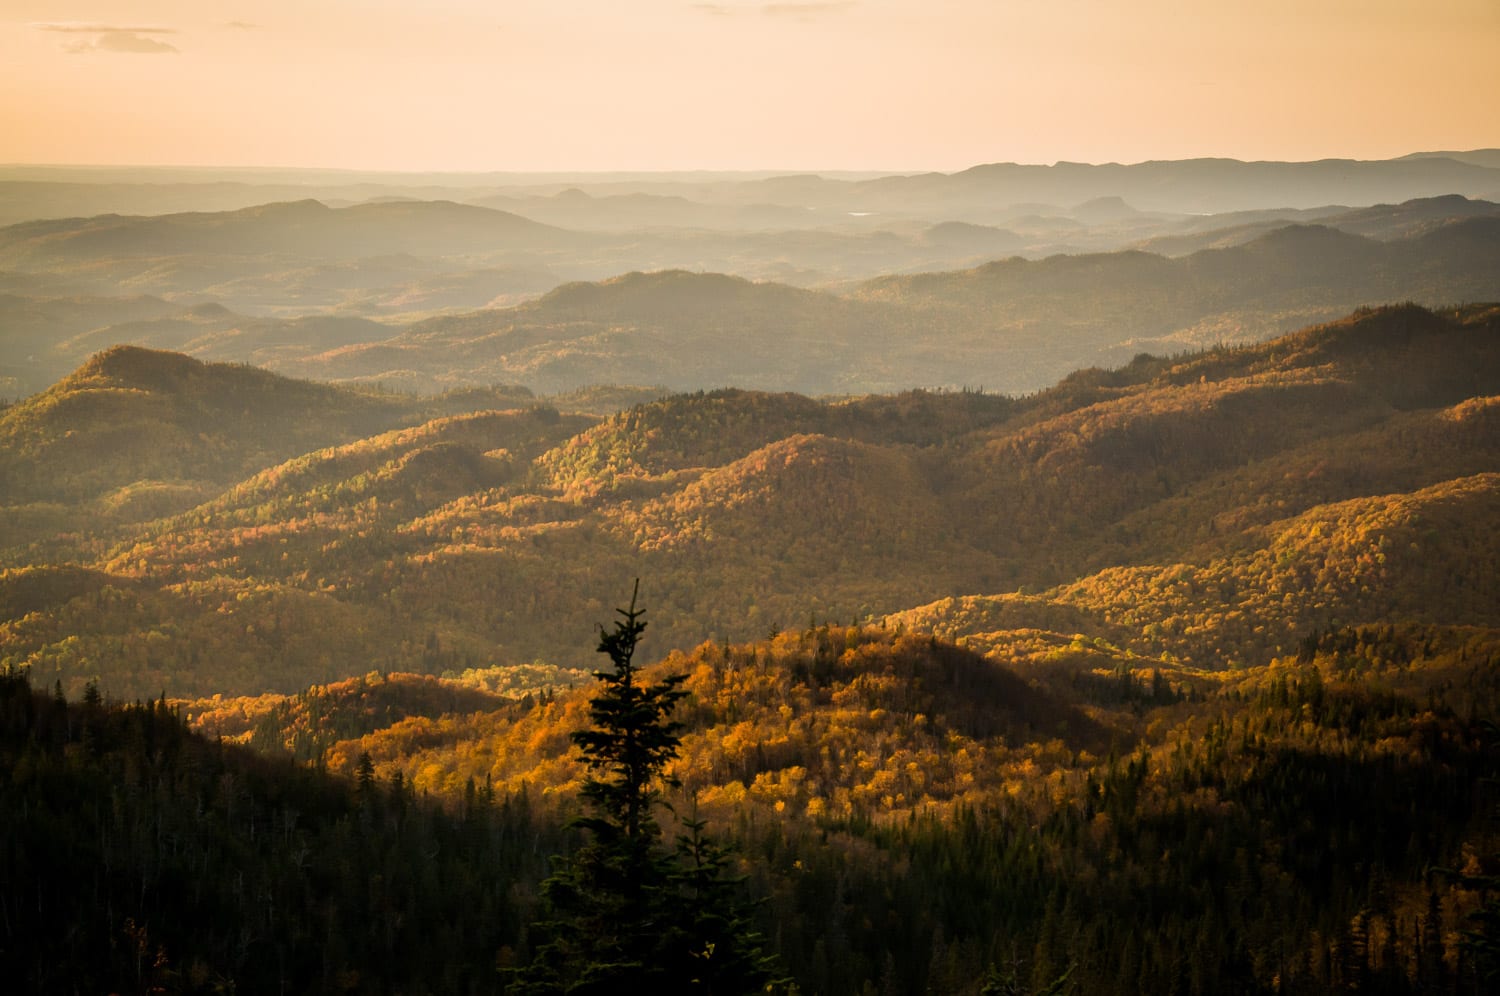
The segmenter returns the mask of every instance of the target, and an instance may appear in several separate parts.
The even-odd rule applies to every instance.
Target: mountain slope
[[[635,273],[594,284],[568,284],[525,306],[434,318],[388,340],[273,361],[277,370],[324,379],[369,378],[410,370],[427,377],[521,381],[549,393],[590,381],[660,383],[679,390],[724,386],[827,394],[885,392],[912,385],[979,385],[1011,392],[1036,391],[1082,365],[1123,363],[1140,351],[1174,352],[1230,341],[1257,341],[1342,314],[1365,303],[1409,300],[1431,305],[1496,298],[1500,218],[1476,217],[1449,222],[1404,239],[1383,243],[1324,225],[1283,226],[1229,248],[1207,249],[1176,260],[1141,252],[1005,259],[964,271],[887,276],[848,287],[840,296],[710,274],[682,272]]]
[[[538,410],[454,415],[308,453],[255,473],[185,513],[98,536],[81,522],[0,573],[0,787],[13,854],[63,854],[46,875],[21,862],[28,914],[0,927],[0,958],[24,936],[24,977],[43,987],[69,964],[114,966],[108,937],[148,925],[163,986],[179,956],[203,983],[327,978],[353,950],[325,901],[398,939],[414,914],[446,958],[523,963],[542,856],[577,845],[551,833],[577,811],[582,764],[569,736],[590,724],[586,666],[597,662],[597,623],[635,576],[650,608],[651,681],[683,676],[682,733],[663,829],[688,833],[695,822],[740,844],[735,861],[790,972],[816,990],[852,995],[873,987],[974,995],[983,980],[1041,989],[1064,977],[1088,992],[1170,991],[1189,966],[1203,991],[1476,991],[1494,850],[1482,785],[1493,769],[1500,615],[1500,310],[1486,305],[1434,313],[1411,305],[1366,311],[1266,343],[1081,372],[1030,398],[918,393],[835,402],[740,391],[671,397],[596,421]],[[140,424],[237,398],[233,371],[132,353],[78,373],[78,383],[149,398]],[[96,700],[174,693],[201,729],[354,778],[352,791],[283,779],[279,806],[256,802],[267,783],[175,725],[167,702],[114,711]],[[246,898],[284,959],[253,958],[220,926],[239,923]],[[52,884],[75,879],[129,919],[121,926]],[[316,387],[253,378],[318,412]],[[385,981],[400,969],[368,951],[359,962]],[[226,451],[262,444],[220,429]],[[487,882],[446,887],[434,869]],[[87,697],[75,713],[56,693]]]
[[[1432,875],[1433,864],[1492,852],[1472,790],[1490,741],[1476,717],[1494,714],[1496,683],[1486,663],[1500,631],[1420,626],[1346,627],[1305,640],[1295,657],[1218,676],[1133,655],[1097,638],[1062,638],[1027,656],[1032,634],[1011,630],[983,657],[917,633],[823,626],[745,644],[706,644],[642,671],[645,682],[681,675],[688,696],[675,714],[684,724],[668,796],[675,810],[735,839],[789,971],[829,992],[857,992],[876,978],[908,990],[974,994],[985,971],[997,978],[1019,948],[1043,965],[1040,980],[1065,971],[1091,993],[1162,991],[1180,980],[1185,960],[1210,991],[1257,986],[1316,990],[1348,976],[1386,980],[1360,987],[1462,992],[1464,971],[1434,953],[1473,957],[1479,940],[1435,932],[1440,923],[1482,924],[1483,876]],[[433,713],[431,705],[464,693],[455,683],[372,676],[263,712],[252,738],[303,743],[324,734],[311,755],[333,771],[371,770],[379,781],[432,794],[482,819],[488,793],[563,817],[572,812],[583,763],[567,738],[588,724],[587,691],[537,694],[487,711]],[[209,730],[247,703],[214,702],[198,721]],[[1066,954],[1053,953],[1058,923],[1068,924]],[[1360,888],[1378,867],[1379,892]],[[1372,954],[1371,931],[1390,939]],[[1198,937],[1187,956],[1176,939]]]
[[[144,521],[197,504],[250,474],[312,449],[355,440],[393,426],[410,425],[479,400],[506,403],[531,400],[525,393],[488,392],[489,396],[423,400],[295,381],[241,365],[205,364],[180,354],[120,346],[100,353],[48,390],[0,411],[0,499],[14,516],[0,532],[0,546],[43,535],[67,516],[66,505],[85,506],[103,521]]]
[[[491,991],[495,983],[495,957],[502,944],[515,944],[527,901],[519,894],[544,873],[544,857],[511,842],[525,833],[553,848],[560,840],[552,826],[535,826],[525,809],[454,815],[402,792],[391,793],[189,733],[164,701],[123,707],[94,701],[70,704],[33,690],[17,677],[0,674],[0,801],[9,815],[0,831],[8,889],[0,905],[10,916],[0,931],[0,961],[12,986],[28,992],[168,992],[393,990],[435,992]],[[17,916],[16,897],[25,894],[27,916]]]
[[[197,453],[180,420],[187,411],[217,447],[228,479],[190,494],[191,512],[98,537],[60,504],[44,509],[60,533],[14,566],[88,565],[117,580],[119,612],[65,591],[0,632],[0,653],[78,688],[91,673],[136,690],[294,691],[308,680],[333,680],[360,655],[396,670],[484,668],[514,661],[586,667],[589,647],[557,634],[587,633],[624,577],[648,578],[667,643],[687,647],[710,637],[744,639],[812,619],[876,618],[950,597],[1045,593],[1032,627],[1064,639],[1089,633],[1144,656],[1262,663],[1316,627],[1353,619],[1489,625],[1486,543],[1463,541],[1464,529],[1487,535],[1500,450],[1493,398],[1500,395],[1500,326],[1492,307],[1437,314],[1410,306],[1369,311],[1260,345],[1167,359],[1143,357],[1119,371],[1083,371],[1028,399],[920,393],[830,403],[740,390],[667,398],[596,422],[541,410],[451,417],[274,461],[253,426],[214,429],[199,381],[230,375],[180,360],[118,384],[87,367],[77,383],[100,384],[115,411],[98,440],[129,411],[138,429]],[[219,647],[230,637],[214,600],[191,594],[203,585],[244,596],[241,622],[283,605],[207,676],[190,640],[161,644],[148,674],[110,648],[146,645],[168,622]],[[1340,535],[1346,518],[1402,544],[1426,542],[1399,522],[1408,504],[1434,519],[1451,582],[1390,551],[1388,572],[1370,572],[1358,536],[1328,545],[1295,538]],[[154,484],[125,483],[131,464],[100,459],[95,475],[64,478],[99,495],[146,511]],[[89,440],[89,400],[61,404],[57,419],[78,415],[75,434]],[[335,393],[349,421],[386,401]],[[277,418],[323,418],[320,433],[355,424],[288,405]],[[358,633],[353,650],[317,649],[340,629]],[[292,398],[326,389],[264,381]],[[1436,599],[1453,583],[1479,594]],[[139,456],[146,473],[167,456]],[[257,677],[256,654],[275,662]],[[47,431],[66,441],[63,420]]]
[[[1110,194],[1068,211],[1035,205],[996,228],[941,215],[932,223],[894,215],[826,220],[826,229],[721,233],[682,230],[586,237],[475,206],[438,201],[391,201],[331,209],[315,201],[272,204],[225,213],[37,221],[0,230],[0,266],[10,297],[0,302],[23,338],[1,374],[20,390],[36,389],[80,363],[88,350],[121,343],[182,349],[200,358],[252,362],[294,377],[392,384],[429,391],[513,381],[550,394],[598,383],[659,384],[678,391],[733,386],[827,396],[974,384],[1017,394],[1043,389],[1079,366],[1123,363],[1140,351],[1169,352],[1269,338],[1365,305],[1408,300],[1431,306],[1499,298],[1497,216],[1481,202],[1439,196],[1370,208],[1247,213],[1229,218],[1236,230],[1199,232],[1203,219],[1153,216]],[[1165,251],[1199,250],[1176,258],[1116,248],[1165,229],[1179,233]],[[165,302],[154,312],[141,307],[140,294]],[[67,303],[85,295],[97,299],[86,308]]]
[[[660,383],[679,390],[725,386],[812,391],[869,390],[871,371],[848,368],[851,351],[868,351],[878,363],[892,333],[890,316],[882,309],[820,293],[724,276],[676,271],[628,274],[595,284],[566,284],[533,303],[510,309],[440,317],[418,324],[386,342],[331,351],[314,357],[277,363],[277,369],[328,379],[377,376],[386,370],[416,370],[438,378],[464,368],[466,378],[522,381],[550,394],[590,383]],[[899,383],[894,371],[879,374],[878,388],[894,389]]]

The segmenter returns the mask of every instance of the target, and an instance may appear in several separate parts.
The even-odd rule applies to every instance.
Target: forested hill
[[[497,388],[444,398],[423,399],[293,380],[241,364],[204,363],[176,353],[120,345],[101,352],[52,388],[0,411],[7,493],[65,500],[92,497],[102,489],[140,479],[199,477],[222,484],[272,462],[335,443],[350,442],[389,428],[418,423],[437,415],[472,411],[476,406],[513,407],[535,403],[531,393],[521,388]],[[23,481],[15,477],[26,467],[42,468]],[[98,476],[90,481],[84,467]]]
[[[1500,624],[1500,307],[1427,310],[1412,305],[1367,310],[1263,344],[1084,370],[1030,397],[918,392],[834,401],[733,390],[671,396],[600,419],[541,407],[488,408],[359,427],[390,401],[154,352],[112,353],[0,415],[10,435],[6,522],[53,523],[4,547],[0,592],[0,791],[12,890],[0,890],[0,960],[7,976],[41,992],[72,978],[99,990],[500,991],[503,968],[531,958],[546,858],[581,843],[565,830],[584,772],[569,735],[585,727],[597,629],[640,576],[653,683],[682,676],[669,836],[700,820],[734,852],[769,948],[803,992],[1062,993],[1479,993],[1499,973],[1493,820]],[[133,466],[221,467],[164,516],[96,518]],[[162,453],[106,444],[125,415]],[[285,413],[302,413],[297,431],[364,434],[299,443]],[[63,460],[77,439],[106,440]]]
[[[758,901],[757,927],[800,990],[842,996],[882,985],[893,991],[976,996],[980,993],[1317,992],[1472,993],[1499,967],[1494,951],[1493,847],[1481,782],[1493,774],[1496,674],[1497,630],[1396,626],[1330,631],[1274,665],[1218,674],[1140,658],[1097,638],[1055,643],[1020,629],[1005,654],[987,657],[900,629],[823,626],[766,640],[671,654],[641,678],[685,677],[684,732],[664,821],[691,815],[737,847],[732,866]],[[208,740],[188,733],[167,703],[70,705],[11,676],[0,677],[0,787],[11,887],[1,896],[0,965],[26,988],[201,992],[288,987],[311,992],[501,992],[505,968],[531,958],[544,858],[578,844],[563,828],[582,770],[567,736],[589,723],[585,694],[545,692],[510,702],[460,681],[374,674],[291,697],[189,703]],[[229,744],[225,736],[246,739],[268,758]]]
[[[277,992],[461,993],[497,991],[497,962],[519,942],[528,908],[514,893],[544,873],[546,851],[563,843],[556,828],[533,819],[523,800],[485,801],[460,818],[398,789],[336,777],[191,734],[164,701],[113,707],[94,698],[70,704],[0,674],[0,799],[7,815],[0,830],[5,886],[0,892],[0,965],[9,991],[33,993],[178,993]]]
[[[11,541],[0,580],[0,657],[76,694],[94,676],[115,695],[284,692],[377,669],[443,673],[537,661],[570,668],[589,664],[586,634],[631,576],[648,577],[664,643],[690,647],[707,638],[745,639],[814,620],[873,619],[962,596],[1021,606],[1043,628],[1105,637],[1145,655],[1189,657],[1206,666],[1263,662],[1328,625],[1393,620],[1496,625],[1496,537],[1500,312],[1491,306],[1436,313],[1409,306],[1367,311],[1266,344],[1079,372],[1048,391],[1020,399],[973,393],[911,393],[834,402],[736,391],[674,396],[601,420],[536,408],[452,416],[346,443],[359,418],[390,417],[387,401],[146,352],[111,354],[0,417],[15,441],[5,452]],[[147,511],[101,531],[97,511],[112,501]],[[132,496],[161,489],[176,495],[157,519]],[[993,631],[932,619],[954,638]],[[220,376],[256,389],[205,388]]]
[[[119,346],[101,352],[50,389],[0,410],[0,499],[12,508],[12,516],[0,529],[0,546],[48,533],[82,516],[92,525],[137,522],[192,507],[262,469],[309,452],[356,442],[394,428],[416,426],[434,418],[486,409],[527,410],[540,402],[524,389],[497,387],[422,398],[287,379],[243,364],[203,363],[178,353]],[[592,420],[561,419],[550,413],[555,442]]]

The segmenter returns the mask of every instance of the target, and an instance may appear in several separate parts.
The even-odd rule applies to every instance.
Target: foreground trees
[[[647,717],[684,722],[682,751],[641,788],[654,825],[633,904],[610,890],[610,869],[624,869],[620,812],[587,807],[609,830],[563,829],[560,811],[588,775],[611,782],[610,766],[538,775],[524,791],[483,776],[440,798],[419,785],[379,736],[357,736],[329,773],[189,734],[165,702],[115,706],[92,694],[80,705],[0,670],[0,976],[19,992],[270,992],[493,996],[509,983],[521,992],[597,991],[610,979],[655,981],[660,992],[740,992],[763,970],[729,866],[748,870],[758,923],[801,990],[823,996],[1025,994],[1475,994],[1494,991],[1500,939],[1496,791],[1500,778],[1500,640],[1494,632],[1380,626],[1313,634],[1302,658],[1220,677],[1173,669],[1169,680],[1182,697],[1151,706],[1112,672],[1032,669],[1041,689],[977,680],[985,661],[924,637],[830,628],[669,658],[691,696]],[[565,751],[569,732],[619,730],[590,721],[588,702],[570,696],[479,716],[496,740],[475,750],[490,760],[539,744],[533,758]],[[698,828],[662,808],[668,770],[701,789],[701,808],[744,856],[729,863]],[[1077,706],[1092,704],[1101,719],[1157,730],[1134,745],[1089,751]],[[1023,716],[1040,725],[1049,686],[1069,741],[1026,744]],[[435,743],[439,723],[398,721],[407,742]],[[402,686],[382,681],[348,706],[352,715]],[[549,872],[554,879],[542,926],[531,898]],[[889,800],[857,789],[890,773]],[[774,743],[766,735],[784,708],[797,710]],[[363,787],[355,777],[361,752],[372,758]],[[924,783],[898,784],[900,772],[923,772]]]
[[[574,821],[590,838],[570,856],[557,858],[554,874],[542,885],[547,917],[533,928],[544,937],[530,966],[514,975],[508,991],[518,994],[652,992],[744,993],[761,991],[773,978],[773,964],[748,924],[737,881],[727,876],[727,854],[704,835],[702,821],[685,820],[674,850],[665,849],[655,809],[663,805],[662,788],[678,784],[667,768],[678,753],[682,725],[670,717],[685,694],[680,674],[646,686],[632,658],[644,628],[643,611],[636,607],[639,584],[612,631],[601,632],[599,651],[609,656],[614,669],[594,673],[601,687],[590,708],[592,727],[572,734],[590,773],[581,792],[591,813]]]

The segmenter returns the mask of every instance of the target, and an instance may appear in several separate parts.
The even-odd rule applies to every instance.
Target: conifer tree
[[[568,858],[554,858],[554,873],[543,885],[543,902],[550,917],[532,926],[542,940],[530,965],[513,975],[507,992],[522,994],[653,992],[746,993],[760,991],[772,976],[770,959],[763,955],[734,892],[740,883],[725,876],[727,861],[722,850],[705,839],[702,823],[689,821],[675,851],[665,848],[655,814],[664,788],[678,784],[666,769],[677,754],[682,726],[670,716],[685,694],[682,675],[670,676],[648,686],[642,681],[633,655],[646,624],[637,605],[638,581],[629,606],[611,631],[602,631],[598,650],[610,657],[613,669],[593,673],[601,688],[591,704],[592,727],[572,734],[590,772],[581,793],[590,812],[573,823],[588,833],[588,840]]]

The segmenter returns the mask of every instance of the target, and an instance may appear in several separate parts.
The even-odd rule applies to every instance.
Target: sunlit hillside
[[[647,682],[682,680],[664,816],[669,834],[710,832],[737,847],[726,866],[758,904],[750,921],[788,974],[811,991],[1054,992],[1468,992],[1493,963],[1485,943],[1494,849],[1482,784],[1493,766],[1500,594],[1497,310],[1372,308],[1268,342],[1087,369],[1028,397],[917,391],[831,400],[739,390],[672,395],[606,415],[579,414],[500,391],[430,400],[329,386],[142,349],[114,349],[0,415],[11,526],[0,583],[0,664],[6,672],[6,806],[55,815],[64,797],[108,798],[46,831],[30,816],[7,831],[14,847],[42,855],[53,836],[125,875],[64,878],[131,911],[128,928],[91,912],[69,940],[29,933],[27,979],[46,989],[70,959],[109,979],[126,963],[101,939],[126,929],[166,952],[138,975],[168,989],[264,978],[399,978],[419,963],[373,953],[322,908],[361,911],[400,944],[417,909],[446,961],[438,991],[498,989],[495,969],[536,958],[545,857],[579,845],[565,828],[590,773],[572,737],[590,727],[599,631],[635,577],[649,618]],[[331,859],[340,846],[389,884],[374,894]],[[63,916],[63,895],[25,867],[45,920]],[[232,864],[279,898],[264,907],[227,884]],[[255,923],[283,968],[265,969],[238,938]]]
[[[422,419],[414,401],[351,393],[144,351],[111,353],[3,417],[16,443],[5,452],[18,524],[11,571],[59,572],[56,599],[10,619],[0,637],[5,658],[75,692],[93,677],[118,695],[284,692],[372,668],[436,673],[539,660],[568,668],[588,665],[587,633],[629,577],[646,577],[669,645],[750,638],[813,621],[873,620],[947,597],[1025,592],[1084,611],[1102,636],[1123,624],[1140,653],[1261,664],[1315,627],[1389,619],[1493,624],[1488,546],[1497,444],[1488,400],[1500,384],[1492,309],[1439,313],[1408,307],[1368,311],[1269,343],[1076,374],[1049,391],[1018,400],[962,391],[828,402],[739,391],[679,396],[600,419],[542,408],[447,417],[351,442],[361,429]],[[147,497],[185,511],[152,520]],[[24,522],[54,529],[28,549]],[[96,507],[123,510],[101,532]],[[1421,521],[1442,523],[1425,541]]]

